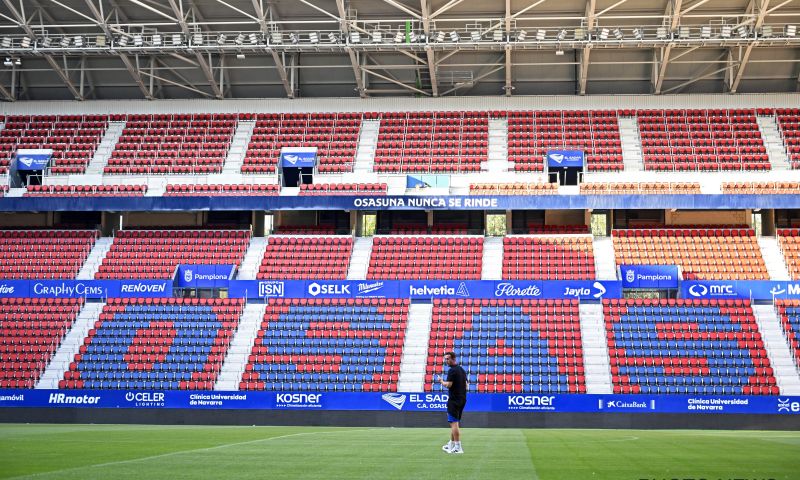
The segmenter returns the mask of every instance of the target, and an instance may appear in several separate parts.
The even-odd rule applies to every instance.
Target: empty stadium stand
[[[159,279],[172,278],[177,264],[231,264],[240,265],[250,241],[250,231],[244,230],[121,230],[116,233],[114,240],[95,277],[97,279],[121,279],[128,278]]]
[[[238,122],[238,115],[230,113],[219,114],[202,113],[198,114],[146,114],[112,115],[111,119],[117,121],[126,121],[126,125],[104,170],[105,174],[137,175],[142,174],[204,174],[221,172],[223,164]]]
[[[300,187],[299,195],[304,196],[350,195],[386,195],[388,190],[388,185],[385,183],[359,183],[355,184],[349,183],[323,183],[321,184],[301,184]]]
[[[622,148],[616,111],[587,110],[557,111],[512,111],[506,112],[508,123],[508,161],[513,162],[515,171],[543,171],[545,157],[548,150],[581,150],[585,152],[587,169],[591,171],[623,171]]]
[[[610,183],[602,182],[580,183],[580,193],[589,195],[610,194],[701,194],[700,182],[616,182]]]
[[[0,388],[33,388],[58,348],[67,332],[75,321],[83,303],[83,299],[35,298],[12,298],[0,298]]]
[[[558,195],[558,184],[554,183],[484,183],[482,184],[469,184],[469,195]]]
[[[241,171],[243,173],[274,173],[277,169],[281,148],[286,147],[317,147],[318,170],[321,173],[332,173],[349,172],[353,170],[353,164],[358,142],[362,117],[362,113],[294,113],[272,114],[265,113],[246,116],[255,120],[255,125]]]
[[[90,252],[95,241],[99,234],[94,230],[5,230],[0,232],[0,277],[8,279],[74,279]]]
[[[85,172],[86,168],[103,136],[108,125],[108,117],[104,115],[43,115],[37,116],[18,115],[6,117],[5,127],[0,132],[0,173],[7,171],[10,163],[17,149],[52,149],[53,153],[49,168],[50,174],[80,174]]]
[[[270,236],[262,261],[257,274],[258,279],[337,279],[342,280],[346,279],[354,239],[350,236],[338,236],[316,237],[309,236],[295,237]]]
[[[723,182],[721,185],[721,190],[723,194],[796,194],[800,193],[800,182],[784,181],[771,181],[769,182]]]
[[[270,301],[239,386],[240,390],[358,391],[396,391],[408,314],[409,299],[275,299]]]
[[[145,299],[111,298],[107,304],[59,384],[59,388],[121,389],[212,390],[242,313],[241,299],[203,299],[165,298]]]
[[[419,172],[437,173],[442,172],[475,172],[481,170],[481,163],[487,161],[488,151],[488,112],[385,112],[380,115],[380,127],[374,163],[374,171],[380,173]]]
[[[787,341],[790,351],[796,363],[800,368],[800,300],[776,300],[775,305],[783,332],[786,336]]]
[[[551,236],[535,237],[508,236],[503,239],[503,279],[584,280],[595,279],[595,263],[593,249],[593,241],[590,236],[572,237]]]
[[[776,109],[775,113],[779,129],[785,144],[787,153],[791,166],[795,169],[800,168],[800,109],[796,108],[784,108],[782,109]]]
[[[444,300],[434,299],[433,314],[424,384],[425,391],[440,391],[443,387],[434,381],[434,375],[442,374],[441,359],[446,351],[455,350],[459,355],[459,362],[469,375],[469,391],[483,393],[521,392],[540,393],[586,393],[578,304],[575,300],[474,300],[470,299]]]
[[[764,345],[748,300],[708,300],[676,299],[664,300],[640,299],[603,300],[603,308],[614,389],[614,393],[746,395],[778,395],[779,391]]]
[[[665,228],[657,229],[645,228],[613,231],[614,250],[617,264],[642,264],[679,265],[682,269],[684,279],[722,280],[727,279],[752,280],[769,280],[769,275],[753,230],[748,228],[720,228]]]
[[[274,196],[279,195],[281,187],[277,184],[167,184],[164,196]]]
[[[770,164],[753,109],[713,110],[641,110],[637,111],[637,117],[642,146],[645,169],[658,171],[717,170],[770,170]]]
[[[788,269],[792,279],[796,280],[800,279],[800,229],[779,229],[778,234],[779,244]]]
[[[408,236],[386,237],[379,236],[374,238],[367,276],[368,279],[452,279],[477,280],[481,279],[483,244],[483,237],[450,237],[428,236],[424,237]]]
[[[135,196],[143,196],[147,191],[147,185],[87,185],[29,185],[26,190],[23,196],[50,197],[97,197],[120,196],[128,197]]]

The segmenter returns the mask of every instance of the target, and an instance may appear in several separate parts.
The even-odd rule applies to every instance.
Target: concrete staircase
[[[114,239],[113,237],[101,237],[96,240],[93,247],[76,278],[78,280],[92,280],[97,272],[112,244]]]
[[[489,135],[487,160],[482,169],[488,172],[497,173],[511,171],[511,165],[508,161],[508,126],[507,119],[503,118],[501,119],[489,119],[488,131]]]
[[[58,389],[58,383],[63,377],[64,372],[69,369],[69,364],[73,361],[75,356],[79,351],[90,329],[94,327],[95,322],[99,319],[100,314],[105,304],[104,302],[94,302],[90,303],[85,303],[72,327],[65,337],[42,376],[40,378],[35,388],[40,389]]]
[[[380,125],[380,120],[363,120],[360,129],[358,146],[356,151],[356,155],[354,167],[354,172],[366,174],[372,174]]]
[[[592,394],[606,394],[613,393],[609,360],[602,310],[602,304],[597,303],[591,304],[583,303],[579,305],[581,333],[583,348],[585,374],[587,393]]]
[[[398,383],[398,392],[422,392],[424,387],[424,381],[433,305],[429,303],[411,303],[409,307],[409,316],[400,368]]]
[[[86,175],[102,175],[110,157],[125,127],[126,122],[123,121],[119,122],[110,122],[103,137],[87,167],[86,171]]]
[[[787,154],[785,145],[774,115],[768,116],[757,116],[756,118],[767,152],[771,166],[772,171],[781,170],[790,170],[791,166]]]
[[[643,155],[637,121],[636,117],[618,117],[618,124],[623,153],[623,159],[625,172],[638,171],[643,171]]]
[[[800,395],[800,375],[784,334],[780,325],[778,315],[773,305],[753,305],[752,307],[756,321],[764,343],[770,363],[773,369],[777,384],[780,389],[781,395]]]
[[[223,166],[222,173],[227,174],[240,174],[243,162],[255,125],[256,121],[239,121],[235,132]]]
[[[481,280],[501,280],[503,271],[503,259],[504,255],[503,244],[503,237],[488,237],[484,239],[482,263],[482,271]]]
[[[617,280],[617,269],[615,259],[612,237],[595,237],[593,241],[593,245],[595,260],[595,265],[596,275],[598,280]]]
[[[232,340],[216,383],[214,389],[220,391],[234,391],[239,389],[239,383],[245,368],[264,315],[267,305],[263,303],[248,303],[245,307],[237,329]]]
[[[347,275],[346,280],[366,280],[373,243],[373,237],[357,237],[354,242]]]
[[[252,237],[247,250],[238,271],[237,279],[242,280],[253,280],[257,278],[257,274],[266,250],[268,243],[267,237]]]
[[[790,274],[787,268],[784,257],[780,248],[778,239],[775,237],[759,237],[757,240],[771,280],[778,280],[782,281],[791,280]]]

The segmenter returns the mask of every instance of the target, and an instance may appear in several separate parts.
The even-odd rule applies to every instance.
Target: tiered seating
[[[731,110],[638,110],[638,122],[646,170],[660,171],[715,170],[770,170],[770,164],[756,120],[755,111],[751,109],[735,109]]]
[[[388,233],[391,235],[425,235],[429,234],[438,235],[464,235],[468,234],[469,229],[467,224],[461,223],[452,223],[438,224],[430,226],[422,223],[409,223],[405,224],[394,224]]]
[[[275,234],[288,235],[335,235],[337,228],[333,225],[288,225],[284,226],[279,226],[274,229]]]
[[[359,135],[362,117],[362,113],[299,113],[269,114],[256,114],[256,122],[252,137],[241,169],[242,173],[272,173],[276,171],[282,147],[317,147],[317,171],[323,173],[348,172],[352,171]]]
[[[34,116],[20,115],[7,117],[4,129],[0,130],[0,173],[6,172],[17,149],[53,149],[53,154],[49,171],[54,174],[83,174],[103,136],[108,125],[108,117],[104,115],[54,115]]]
[[[350,236],[320,237],[290,237],[270,236],[257,276],[260,279],[346,279],[354,239]]]
[[[784,181],[786,182],[779,181],[777,182],[771,181],[769,182],[722,182],[721,189],[723,194],[800,194],[800,182]]]
[[[137,114],[116,116],[111,119],[128,120],[104,171],[107,174],[197,174],[220,173],[238,123],[237,114],[209,114]]]
[[[788,344],[796,363],[800,368],[800,300],[776,300],[775,305],[783,331],[786,336]]]
[[[95,277],[97,279],[120,279],[127,278],[160,279],[171,278],[178,264],[231,264],[240,265],[250,241],[250,231],[242,230],[123,230],[117,232],[114,240]]]
[[[147,185],[29,185],[24,196],[49,197],[65,197],[63,196],[91,197],[123,196],[127,197],[136,196],[143,196],[147,190]]]
[[[357,391],[396,391],[408,314],[409,299],[276,299],[270,301],[239,386],[240,390]]]
[[[382,114],[374,165],[374,171],[381,173],[414,172],[473,172],[480,171],[482,162],[488,161],[488,112],[394,112]]]
[[[386,195],[388,190],[388,185],[385,183],[360,183],[356,184],[342,183],[302,184],[300,186],[299,195],[304,196],[352,195]]]
[[[779,229],[778,234],[779,244],[788,269],[791,275],[793,280],[800,280],[800,230],[796,229]]]
[[[750,305],[749,300],[709,300],[673,299],[667,300],[635,299],[603,300],[603,306],[614,393],[748,395],[778,395],[779,390]]]
[[[508,160],[515,163],[515,171],[543,171],[546,153],[550,150],[580,150],[585,152],[587,168],[591,171],[622,171],[624,167],[617,115],[616,111],[511,111],[507,113],[508,123]]]
[[[558,195],[558,184],[554,183],[486,183],[484,184],[470,184],[469,191],[470,195]]]
[[[584,183],[580,184],[580,193],[588,195],[613,194],[701,194],[700,182],[619,182],[613,183],[597,182],[595,183]]]
[[[83,304],[83,299],[37,298],[1,298],[0,303],[0,388],[33,388],[58,348],[62,340],[73,324]]]
[[[504,250],[503,263],[503,279],[589,280],[595,278],[595,270],[592,238],[588,236],[574,237],[530,237],[508,236],[503,239]]]
[[[430,236],[426,237],[378,237],[374,238],[372,251],[367,275],[367,279],[452,279],[479,280],[481,276],[483,248],[483,238]]]
[[[116,298],[109,300],[60,382],[58,388],[177,390],[209,390],[213,389],[243,310],[241,299],[152,298],[142,299]]]
[[[279,195],[281,187],[277,184],[176,184],[167,184],[164,196],[275,196]]]
[[[720,228],[689,229],[685,228],[614,230],[613,240],[617,264],[644,264],[681,265],[684,279],[725,280],[769,280],[769,275],[753,230],[745,228]]]
[[[775,111],[777,122],[785,144],[788,158],[791,164],[792,168],[796,169],[800,168],[800,108],[787,108],[785,109],[776,109]]]
[[[444,372],[441,364],[444,353],[451,350],[458,354],[459,362],[469,375],[468,391],[483,393],[507,392],[528,393],[586,393],[578,302],[574,300],[474,300],[470,299],[444,300],[434,299],[433,314],[424,387],[426,391],[438,391],[444,388],[434,381],[434,376]]]
[[[74,279],[88,256],[98,235],[96,230],[11,230],[0,232],[0,277],[8,279]]]

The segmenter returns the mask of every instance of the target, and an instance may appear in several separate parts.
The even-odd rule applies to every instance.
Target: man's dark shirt
[[[452,383],[448,390],[449,390],[449,400],[459,402],[466,401],[466,373],[460,365],[450,366],[447,376],[446,381]]]

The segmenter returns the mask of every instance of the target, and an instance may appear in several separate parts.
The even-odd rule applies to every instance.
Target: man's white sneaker
[[[456,454],[462,454],[464,453],[462,448],[460,447],[454,447],[447,453]]]
[[[442,446],[442,450],[447,453],[451,453],[451,447],[449,443]]]

